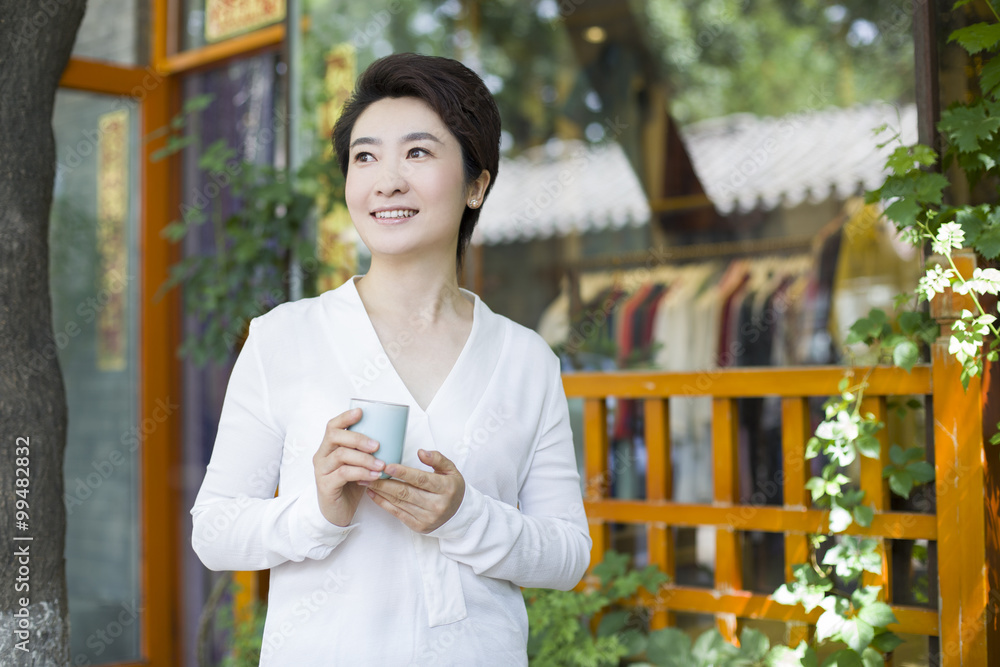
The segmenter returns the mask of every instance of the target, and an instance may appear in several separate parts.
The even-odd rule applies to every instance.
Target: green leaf
[[[893,623],[898,623],[898,619],[895,616],[890,606],[883,602],[877,601],[861,608],[857,613],[857,617],[863,620],[873,627],[886,627]]]
[[[909,498],[910,493],[912,489],[914,481],[913,476],[906,470],[894,470],[889,477],[889,485],[892,491],[905,498]]]
[[[984,227],[979,235],[973,242],[973,246],[984,259],[994,259],[1000,256],[1000,224],[1000,220],[995,221],[991,220],[991,225]]]
[[[915,179],[915,193],[918,200],[923,203],[942,204],[942,191],[950,185],[947,177],[935,172],[921,172]],[[1000,119],[998,119],[998,126],[1000,126]]]
[[[853,510],[853,515],[855,520],[860,526],[869,527],[873,519],[874,511],[870,506],[862,505],[858,505]]]
[[[805,483],[805,488],[810,491],[812,495],[812,499],[814,502],[820,499],[825,494],[827,482],[820,477],[813,477]]]
[[[686,633],[676,628],[664,628],[650,633],[646,653],[648,660],[654,664],[671,666],[675,665],[679,667],[691,665],[693,662],[690,639]]]
[[[629,559],[628,555],[612,550],[607,550],[601,562],[592,569],[593,574],[598,577],[603,585],[608,585],[614,580],[624,575],[626,571]]]
[[[885,208],[885,216],[901,227],[909,227],[914,225],[922,209],[918,203],[912,199],[908,198],[900,198]]]
[[[1000,85],[1000,57],[995,56],[982,68],[980,80],[980,86],[984,94],[993,94]]]
[[[189,113],[198,112],[208,107],[213,101],[215,96],[211,93],[205,93],[188,98],[183,105],[183,109],[185,113]]]
[[[856,609],[875,603],[881,590],[881,586],[865,586],[855,590],[851,595],[851,600]]]
[[[876,650],[887,653],[892,651],[905,642],[892,632],[886,631],[876,635],[871,644]]]
[[[866,342],[871,326],[871,322],[866,318],[861,318],[852,324],[848,332],[845,343],[852,344]]]
[[[618,633],[625,629],[626,623],[631,612],[625,610],[621,611],[616,611],[605,614],[598,625],[597,636],[602,637]]]
[[[807,642],[803,641],[794,648],[779,645],[772,648],[765,660],[766,667],[817,667],[818,661],[814,650],[809,646]]]
[[[919,360],[919,350],[916,344],[908,339],[898,344],[893,351],[893,364],[909,372]]]
[[[935,164],[938,157],[937,153],[932,147],[922,144],[916,144],[911,147],[914,159],[921,165],[926,166],[930,166]]]
[[[692,644],[691,653],[697,664],[712,666],[719,664],[723,656],[734,656],[738,654],[738,649],[724,639],[717,628],[703,632]]]
[[[871,435],[862,435],[855,440],[855,444],[860,454],[868,458],[877,459],[881,457],[881,443],[877,438]]]
[[[831,655],[823,662],[822,667],[865,667],[859,655],[853,650],[843,649]]]
[[[636,629],[627,629],[618,635],[618,639],[625,648],[626,652],[625,656],[635,656],[646,651],[648,644],[648,638],[644,633]]]
[[[1000,24],[980,22],[958,29],[949,34],[948,42],[956,41],[971,54],[977,53],[984,50],[991,49],[1000,42]]]
[[[877,651],[869,647],[864,650],[861,657],[864,667],[884,667],[885,661],[882,655]]]
[[[861,653],[870,643],[874,636],[874,631],[873,626],[859,617],[855,617],[846,621],[843,625],[838,637],[843,641],[857,653]]]
[[[985,206],[966,206],[956,209],[955,214],[955,220],[962,228],[968,241],[974,241],[982,231],[987,222]]]
[[[939,127],[957,146],[960,151],[968,153],[976,152],[980,149],[982,141],[990,139],[992,135],[1000,126],[1000,118],[986,116],[986,108],[981,104],[969,106],[954,106],[942,112]]]
[[[926,483],[934,479],[935,473],[934,468],[926,461],[917,461],[907,465],[905,470],[913,476],[915,484],[919,484]]]
[[[815,437],[811,437],[807,442],[805,457],[807,459],[812,459],[819,455],[822,451],[822,441]]]
[[[770,647],[770,643],[766,635],[759,631],[749,628],[744,628],[740,635],[740,656],[756,662],[763,659],[767,653]]]

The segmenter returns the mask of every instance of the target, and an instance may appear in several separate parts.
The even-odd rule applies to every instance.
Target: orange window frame
[[[178,412],[146,438],[141,467],[141,567],[142,605],[140,650],[143,657],[137,662],[119,663],[118,667],[160,666],[173,667],[181,657],[180,534],[179,446],[182,429]],[[60,88],[106,95],[132,97],[140,102],[140,137],[168,123],[181,107],[180,79],[184,73],[221,65],[233,59],[283,47],[286,31],[284,23],[273,25],[217,43],[184,52],[175,51],[179,5],[176,0],[151,0],[151,50],[148,67],[126,66],[83,58],[71,58],[60,80]],[[164,144],[162,138],[141,147],[140,177],[140,380],[139,421],[152,414],[158,399],[180,396],[183,369],[175,354],[181,339],[182,306],[176,291],[160,299],[153,298],[179,253],[159,232],[171,219],[180,202],[180,172],[176,160],[151,161],[150,155]]]

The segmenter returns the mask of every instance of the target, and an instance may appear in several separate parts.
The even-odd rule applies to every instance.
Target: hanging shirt
[[[381,344],[352,279],[316,298],[285,304],[252,321],[249,336],[230,377],[214,450],[192,512],[194,550],[212,570],[272,570],[260,665],[461,665],[482,664],[527,665],[528,620],[519,586],[570,589],[578,583],[588,566],[591,547],[558,358],[535,332],[492,312],[474,293],[460,290],[474,302],[472,331],[456,363],[425,411],[418,406],[390,362],[404,339]],[[417,458],[417,449],[438,450],[455,463],[466,481],[465,495],[456,514],[428,535],[414,532],[364,495],[349,527],[330,524],[319,510],[312,458],[321,443],[328,420],[348,409],[352,396],[409,405],[402,464],[429,471]]]

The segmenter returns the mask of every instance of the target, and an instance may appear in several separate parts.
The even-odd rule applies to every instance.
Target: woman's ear
[[[490,175],[488,171],[484,169],[479,176],[472,183],[469,188],[469,194],[466,201],[476,200],[481,205],[483,201],[484,195],[489,184],[490,180]]]

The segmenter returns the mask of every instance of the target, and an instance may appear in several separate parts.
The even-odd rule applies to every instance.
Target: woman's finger
[[[329,455],[338,447],[344,446],[367,452],[373,452],[379,447],[377,442],[360,433],[346,430],[347,427],[357,422],[360,418],[361,409],[355,408],[339,415],[328,421],[323,439],[314,457],[314,462]]]
[[[322,475],[328,474],[342,467],[358,467],[381,472],[385,466],[383,462],[368,453],[348,447],[338,447],[324,457],[318,457],[314,464],[315,471]]]
[[[395,479],[404,482],[409,485],[433,493],[439,493],[444,489],[438,474],[421,470],[400,464],[387,464],[385,472]],[[390,480],[384,480],[386,483]]]
[[[350,482],[354,482],[363,485],[378,478],[382,472],[374,471],[364,467],[354,466],[342,466],[329,473],[317,476],[317,485],[320,490],[329,493],[334,493]]]
[[[369,497],[378,505],[394,516],[411,529],[420,532],[423,522],[411,513],[407,508],[389,500],[381,494],[374,491],[369,487],[366,492]],[[410,508],[416,510],[416,508]]]

